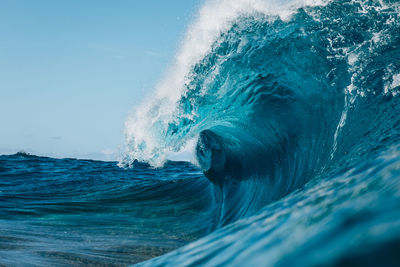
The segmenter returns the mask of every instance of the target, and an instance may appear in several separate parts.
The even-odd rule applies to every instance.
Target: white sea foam
[[[172,119],[179,99],[185,92],[185,85],[190,78],[192,67],[208,53],[221,32],[228,30],[234,20],[242,15],[256,13],[260,13],[272,16],[278,16],[283,20],[288,20],[295,10],[301,7],[327,4],[329,0],[285,0],[281,1],[273,0],[210,0],[201,8],[193,23],[188,29],[179,51],[175,58],[175,62],[167,72],[166,78],[159,83],[150,97],[136,108],[125,124],[125,130],[127,146],[126,153],[129,159],[136,159],[148,162],[155,166],[161,166],[169,154],[194,148],[192,145],[185,145],[190,140],[183,140],[181,145],[170,146],[164,137],[168,124]]]

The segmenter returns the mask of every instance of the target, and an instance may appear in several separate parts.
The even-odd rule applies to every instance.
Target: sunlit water
[[[398,1],[345,1],[301,1],[233,0],[207,2],[188,31],[174,65],[149,100],[144,102],[126,122],[127,147],[122,162],[106,162],[44,158],[22,154],[1,157],[0,168],[1,188],[0,263],[7,265],[29,264],[53,266],[59,264],[126,265],[138,262],[145,266],[222,266],[304,266],[347,265],[400,266],[400,232],[400,6]],[[196,164],[166,161],[172,154],[182,152],[194,154]]]

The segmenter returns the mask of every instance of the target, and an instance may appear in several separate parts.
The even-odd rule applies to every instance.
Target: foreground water
[[[171,162],[162,169],[155,170],[143,164],[137,164],[134,169],[126,170],[119,168],[116,162],[109,162],[69,159],[55,159],[18,153],[14,155],[0,157],[0,265],[13,266],[33,265],[38,266],[66,266],[71,265],[122,266],[151,258],[177,248],[211,231],[215,226],[210,219],[215,205],[210,184],[198,169],[186,162]]]
[[[375,157],[342,169],[332,176],[318,177],[285,197],[266,206],[253,215],[224,226],[221,217],[220,191],[215,189],[197,168],[186,162],[169,162],[163,169],[154,169],[144,164],[136,164],[134,169],[121,169],[113,162],[38,157],[21,153],[8,156],[0,156],[0,264],[7,266],[57,266],[80,265],[103,266],[124,266],[155,257],[184,246],[179,250],[142,264],[151,266],[164,265],[174,266],[207,264],[211,266],[224,265],[244,266],[251,263],[257,266],[313,266],[327,265],[398,266],[400,246],[400,149],[392,148]],[[242,207],[238,205],[233,208],[238,213]]]
[[[0,263],[7,265],[29,264],[48,265],[90,264],[95,265],[126,265],[142,261],[141,266],[222,266],[306,266],[345,265],[400,266],[400,51],[400,2],[390,0],[304,0],[243,0],[219,1],[208,1],[202,8],[196,21],[189,29],[175,64],[149,100],[144,102],[126,122],[127,145],[123,160],[119,163],[45,158],[22,154],[1,157],[0,170],[1,188]],[[198,168],[186,162],[170,162],[166,160],[175,152],[190,152],[195,156]]]

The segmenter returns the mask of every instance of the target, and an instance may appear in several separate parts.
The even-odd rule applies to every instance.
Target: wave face
[[[136,114],[127,121],[128,158],[142,160],[159,167],[171,152],[190,150],[195,154],[197,164],[214,186],[217,209],[217,230],[203,238],[167,255],[142,263],[141,266],[222,266],[266,266],[377,265],[394,266],[400,264],[397,253],[400,242],[399,170],[400,162],[399,142],[400,138],[400,5],[398,1],[376,1],[335,0],[331,1],[212,1],[203,7],[197,20],[189,30],[176,64],[166,80],[160,84],[156,97],[140,106]]]
[[[253,214],[269,203],[281,198],[314,178],[333,174],[351,163],[360,162],[397,143],[399,139],[400,46],[399,7],[398,1],[291,1],[282,3],[267,1],[216,1],[207,3],[189,32],[175,66],[166,80],[160,84],[156,97],[143,104],[127,122],[128,163],[133,159],[147,162],[160,167],[171,152],[191,149],[196,156],[196,160],[207,178],[220,189],[221,204],[220,226]]]
[[[375,259],[390,264],[400,261],[393,251],[399,248],[400,233],[398,197],[399,188],[400,92],[400,5],[398,1],[373,0],[369,1],[344,0],[320,1],[249,1],[209,1],[201,10],[195,23],[190,27],[174,66],[166,78],[158,87],[155,97],[143,103],[126,123],[127,157],[123,163],[128,164],[134,160],[145,161],[154,166],[161,166],[171,153],[190,150],[195,156],[196,163],[215,188],[217,231],[175,252],[142,264],[151,266],[164,265],[223,265],[244,266],[252,264],[274,266],[369,263]]]

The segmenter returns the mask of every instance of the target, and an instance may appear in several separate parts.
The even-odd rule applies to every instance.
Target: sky
[[[124,144],[124,123],[130,113],[136,105],[154,90],[155,85],[160,81],[174,58],[186,29],[201,5],[201,0],[120,0],[116,1],[90,0],[34,0],[0,0],[0,154],[8,154],[23,151],[35,154],[56,157],[90,158],[112,160],[116,159]]]

